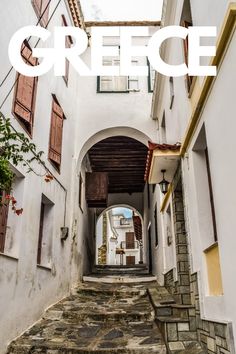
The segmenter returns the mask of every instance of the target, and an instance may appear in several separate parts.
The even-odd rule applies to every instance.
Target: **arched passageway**
[[[96,242],[97,226],[103,213],[108,214],[112,207],[120,205],[130,208],[132,215],[132,228],[134,228],[133,216],[141,220],[141,233],[142,235],[139,241],[134,234],[134,243],[137,247],[133,252],[138,254],[135,257],[127,251],[125,256],[115,254],[125,245],[126,239],[118,240],[115,249],[113,246],[113,256],[108,252],[107,257],[107,261],[114,264],[124,264],[130,263],[136,264],[148,262],[146,254],[147,247],[146,234],[147,226],[144,222],[144,205],[145,183],[144,178],[148,148],[148,137],[144,134],[133,129],[128,130],[128,135],[134,136],[119,135],[123,128],[117,128],[117,131],[99,132],[98,136],[94,136],[85,144],[87,151],[83,147],[83,156],[80,154],[79,160],[81,160],[79,171],[79,208],[78,213],[82,213],[82,221],[78,227],[78,231],[82,236],[81,241],[83,253],[83,260],[84,266],[83,274],[90,273],[94,265],[98,263],[98,254]],[[112,134],[104,139],[98,140],[108,134]]]

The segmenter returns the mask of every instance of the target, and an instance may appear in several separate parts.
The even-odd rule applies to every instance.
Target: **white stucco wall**
[[[234,298],[235,286],[233,279],[233,271],[236,266],[234,261],[235,239],[233,235],[236,226],[234,213],[236,196],[233,186],[236,171],[234,165],[235,139],[234,135],[235,127],[235,73],[236,39],[235,33],[221,67],[218,70],[218,74],[202,114],[200,122],[182,164],[182,176],[183,180],[186,212],[186,224],[189,237],[189,245],[191,272],[198,272],[200,291],[201,314],[207,320],[233,322],[234,334],[236,329],[236,311]],[[188,97],[183,78],[174,78],[174,91],[175,95],[173,109],[169,107],[170,100],[169,79],[164,77],[161,104],[158,108],[160,121],[164,110],[166,118],[166,138],[168,144],[183,140],[192,109],[196,103],[196,98],[200,91],[201,79],[196,85],[192,98]],[[209,296],[207,272],[204,251],[214,243],[213,230],[209,198],[209,189],[206,168],[200,155],[194,149],[196,140],[204,123],[209,154],[211,174],[215,208],[224,296]],[[193,20],[194,25],[215,25],[220,31],[230,1],[216,2],[209,0],[200,5],[198,1],[191,0]],[[170,261],[170,249],[165,249],[161,257],[169,261],[154,262],[154,269],[157,273],[158,279],[162,279],[162,274],[176,263]],[[178,41],[169,41],[167,53],[167,59],[178,61],[183,60],[183,51]],[[183,0],[176,4],[173,23],[179,24]],[[161,240],[164,238],[167,222],[163,217],[162,221]],[[158,196],[153,202],[158,201]]]

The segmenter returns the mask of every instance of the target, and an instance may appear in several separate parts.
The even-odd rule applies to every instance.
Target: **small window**
[[[68,86],[69,74],[69,61],[67,58],[66,61],[65,76],[63,78],[67,86]],[[73,43],[72,37],[71,36],[67,36],[65,40],[65,46],[66,48],[70,48]],[[68,26],[66,19],[64,15],[62,15],[62,26]]]
[[[53,95],[52,107],[51,120],[50,136],[49,149],[49,157],[48,155],[49,160],[53,163],[54,167],[60,172],[61,162],[62,149],[63,127],[64,113],[55,96]]]
[[[15,91],[13,105],[13,113],[23,127],[29,135],[32,135],[33,127],[34,115],[36,95],[37,85],[37,77],[30,77],[19,74],[17,74]],[[22,48],[21,53],[23,59],[28,65],[35,66],[37,65],[37,59],[32,57],[32,51],[28,43],[29,42],[24,41]]]
[[[41,25],[44,27],[46,27],[48,23],[49,13],[49,8],[50,0],[32,0],[32,3],[33,7]]]
[[[52,214],[53,210],[53,203],[47,198],[43,195],[42,198],[40,212],[39,234],[38,241],[37,260],[37,264],[42,266],[49,267],[51,266],[52,250],[52,245],[53,223],[53,218]]]
[[[167,142],[166,133],[166,117],[165,112],[164,110],[162,119],[161,124],[161,130],[160,128],[161,136],[161,143],[164,144]]]
[[[81,210],[82,212],[83,210],[83,192],[84,190],[83,185],[83,181],[82,176],[80,173],[79,180],[79,206]]]
[[[155,206],[154,215],[154,222],[155,226],[154,224],[155,236],[155,246],[157,247],[159,243],[158,232],[158,227],[157,212],[157,205]]]
[[[155,69],[151,68],[153,67],[151,66],[149,60],[148,62],[148,92],[152,92],[154,91],[155,75],[155,71],[156,73]]]
[[[9,206],[9,200],[8,200],[5,198],[7,193],[4,191],[0,190],[0,252],[3,253],[5,249],[6,233],[7,229],[7,225]]]
[[[169,78],[170,92],[170,109],[172,109],[174,101],[174,81],[173,77],[171,77]]]

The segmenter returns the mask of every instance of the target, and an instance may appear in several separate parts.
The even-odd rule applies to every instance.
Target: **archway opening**
[[[141,215],[133,208],[123,205],[118,205],[109,208],[102,212],[97,221],[96,228],[96,265],[134,266],[144,263],[143,240],[143,221]]]
[[[147,138],[140,139],[139,133],[136,138],[122,135],[118,135],[107,137],[99,141],[96,139],[94,146],[88,142],[89,147],[82,160],[79,172],[79,207],[78,212],[82,216],[82,221],[79,225],[82,235],[80,239],[83,249],[82,259],[84,266],[84,274],[90,274],[98,263],[98,252],[102,252],[106,255],[103,264],[120,266],[133,265],[148,264],[147,248],[148,248],[146,237],[147,229],[147,218],[144,214],[144,202],[147,191],[144,179],[148,149],[147,146],[148,142]],[[98,225],[103,225],[105,217],[109,222],[111,226],[116,221],[119,225],[124,232],[123,237],[119,236],[120,230],[113,229],[113,233],[109,234],[106,241],[97,245]],[[117,207],[126,209],[123,214],[129,213],[129,217],[117,214],[111,209]],[[127,225],[121,225],[121,223],[127,223]],[[133,244],[127,247],[127,243]],[[105,246],[108,249],[104,252]],[[102,237],[100,232],[100,241]],[[141,236],[138,236],[138,231]]]

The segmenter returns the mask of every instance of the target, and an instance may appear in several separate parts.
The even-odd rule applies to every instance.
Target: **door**
[[[135,247],[134,232],[127,232],[126,235],[126,249],[134,249]]]
[[[126,256],[126,265],[135,265],[135,256]]]

